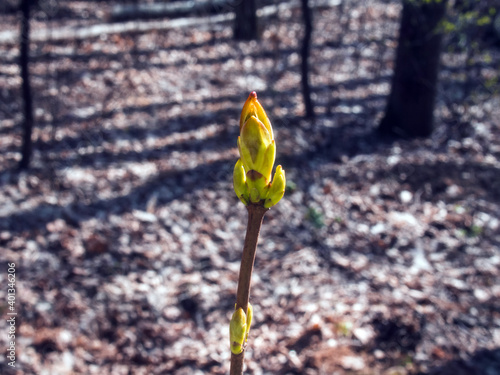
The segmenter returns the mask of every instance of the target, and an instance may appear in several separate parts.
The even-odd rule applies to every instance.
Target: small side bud
[[[247,324],[247,318],[242,308],[238,308],[233,314],[230,323],[230,342],[231,352],[236,355],[241,353],[243,350],[243,346],[248,333]]]
[[[238,160],[234,168],[233,175],[233,180],[234,190],[239,199],[246,205],[248,205],[249,199],[249,191],[248,186],[246,182],[246,175],[244,167],[240,158]]]
[[[269,188],[268,180],[264,176],[258,172],[254,170],[247,171],[246,179],[249,191],[250,199],[251,203],[257,203],[261,201],[266,199]]]
[[[246,332],[245,343],[248,339],[248,337],[252,321],[253,315],[253,308],[251,304],[249,303],[248,302],[247,321],[247,325]]]
[[[281,200],[284,194],[285,190],[286,182],[285,173],[280,164],[276,169],[276,171],[268,193],[267,198],[264,205],[267,209],[273,206]]]

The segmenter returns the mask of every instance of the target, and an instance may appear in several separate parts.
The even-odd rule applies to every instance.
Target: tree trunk
[[[311,98],[309,79],[309,62],[310,46],[312,30],[312,21],[311,12],[308,4],[308,0],[301,0],[302,11],[305,29],[303,42],[301,50],[301,73],[303,97],[304,101],[305,109],[305,114],[307,118],[314,118],[314,109],[313,104]]]
[[[253,40],[258,39],[257,19],[256,12],[256,5],[255,0],[239,0],[235,5],[235,13],[234,36],[235,40]]]
[[[22,83],[22,93],[24,104],[24,116],[23,133],[22,154],[22,158],[19,165],[19,169],[25,169],[29,167],[32,154],[32,132],[34,120],[33,113],[33,106],[31,89],[29,77],[29,58],[30,24],[30,9],[32,0],[22,0],[21,7],[21,11],[22,17],[21,21],[20,44],[20,64]]]
[[[443,18],[446,12],[447,0],[433,0],[429,1],[419,0],[404,0],[395,65],[390,94],[387,105],[385,115],[379,126],[380,133],[411,137],[428,137],[433,131],[433,114],[436,94],[442,36],[438,29],[439,23]]]

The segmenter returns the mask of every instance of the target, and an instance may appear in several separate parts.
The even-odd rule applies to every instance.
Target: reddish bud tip
[[[256,99],[257,99],[257,93],[254,91],[253,90],[250,94],[250,96]]]

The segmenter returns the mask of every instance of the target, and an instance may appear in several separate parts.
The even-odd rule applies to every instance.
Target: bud
[[[248,337],[252,321],[253,315],[253,308],[251,304],[249,303],[248,302],[247,313],[247,325],[246,330],[245,343],[248,339]]]
[[[285,171],[282,169],[281,165],[278,165],[273,180],[269,189],[268,195],[264,205],[266,208],[270,208],[280,201],[284,194],[286,185]]]
[[[268,181],[270,180],[272,169],[274,164],[275,154],[275,143],[263,122],[254,116],[250,116],[244,124],[240,131],[240,135],[238,138],[238,146],[241,158],[244,166],[247,171],[256,171]]]
[[[252,306],[249,302],[246,316],[242,308],[236,309],[236,306],[230,322],[230,339],[231,351],[235,354],[240,354],[243,350],[245,343],[247,342],[253,315],[253,310]]]
[[[236,193],[238,197],[244,204],[255,203],[265,203],[271,187],[271,176],[276,154],[276,148],[271,123],[260,103],[258,102],[256,93],[252,92],[249,96],[243,107],[240,118],[240,135],[237,142],[240,155],[240,159],[236,164],[233,175],[234,187]],[[280,175],[283,181],[278,183],[273,191],[273,198],[269,200],[269,207],[277,203],[283,195],[282,193],[278,200],[277,197],[280,190],[280,185],[284,180],[284,171],[281,170]]]
[[[241,201],[246,205],[249,203],[249,197],[248,186],[246,182],[246,177],[245,170],[243,164],[239,158],[234,168],[233,175],[233,179],[234,189],[236,194]]]
[[[230,323],[230,342],[231,352],[236,355],[241,353],[243,351],[243,347],[245,340],[247,337],[247,318],[242,308],[238,308],[233,314]]]
[[[244,105],[241,113],[240,120],[240,132],[245,122],[249,119],[249,117],[253,116],[259,119],[264,125],[270,134],[272,139],[274,139],[272,127],[270,121],[267,116],[263,108],[257,99],[257,95],[255,91],[251,92]]]

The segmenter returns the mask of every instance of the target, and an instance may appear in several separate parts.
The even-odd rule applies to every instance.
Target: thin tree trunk
[[[22,83],[22,93],[24,104],[23,112],[24,112],[23,136],[22,151],[22,158],[19,165],[19,169],[25,169],[29,167],[32,154],[32,133],[34,120],[33,113],[33,106],[31,89],[29,77],[29,59],[30,25],[30,9],[32,0],[23,0],[21,4],[21,11],[22,17],[21,21],[20,44],[20,64]]]
[[[234,36],[235,40],[253,40],[258,39],[257,17],[256,14],[256,5],[255,0],[239,0],[235,5],[235,13]]]
[[[392,80],[391,91],[386,109],[385,116],[380,124],[379,129],[383,134],[393,134],[410,137],[427,137],[433,132],[433,116],[436,94],[442,36],[438,29],[440,22],[446,13],[447,0],[438,1],[433,0],[429,2],[421,0],[404,0],[396,58],[394,74]]]
[[[305,116],[308,118],[314,118],[314,109],[313,104],[311,98],[310,86],[309,81],[309,60],[310,48],[312,29],[312,21],[311,12],[308,4],[308,0],[301,0],[302,11],[305,28],[303,42],[301,50],[301,61],[302,87],[303,97],[305,108]]]

